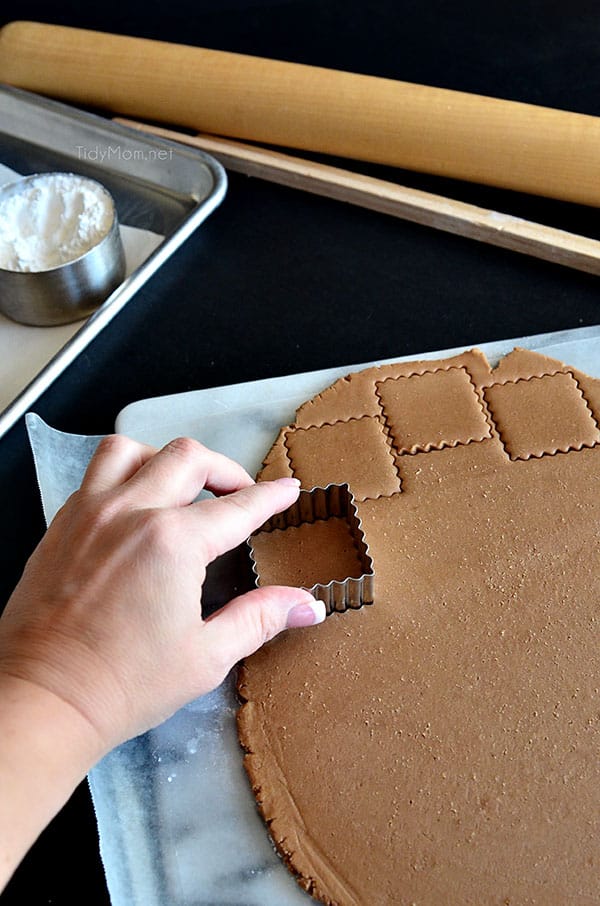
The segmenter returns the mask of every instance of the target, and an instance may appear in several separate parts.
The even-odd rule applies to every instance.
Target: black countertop
[[[226,201],[38,401],[35,410],[54,427],[79,433],[108,433],[123,405],[141,398],[386,357],[595,324],[600,310],[597,278],[341,204],[232,174]],[[484,4],[475,0],[407,0],[280,2],[232,0],[134,4],[105,0],[103,4],[14,2],[5,3],[0,21],[27,18],[156,38],[362,72],[596,114],[600,114],[600,18],[595,0],[506,0]],[[4,904],[109,904],[97,847],[95,822],[86,785],[82,785],[30,852],[0,900]],[[22,419],[0,442],[0,491],[2,504],[1,601],[6,601],[43,529],[41,508]],[[355,169],[599,238],[600,231],[595,210],[356,163]]]

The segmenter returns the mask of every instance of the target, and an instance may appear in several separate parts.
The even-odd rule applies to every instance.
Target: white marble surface
[[[245,775],[235,729],[236,702],[232,676],[215,692],[187,706],[159,728],[113,751],[89,776],[97,814],[102,854],[113,906],[300,906],[312,901],[295,883],[276,855],[255,806]],[[158,446],[179,434],[189,434],[241,461],[251,471],[257,470],[280,425],[291,421],[296,406],[340,375],[369,363],[360,365],[142,401],[126,408],[117,418],[117,430]],[[31,418],[32,441],[47,517],[78,482],[97,439],[61,435]],[[545,352],[600,377],[600,327],[479,345],[493,362],[517,344]],[[458,350],[447,350],[409,358],[436,358]]]

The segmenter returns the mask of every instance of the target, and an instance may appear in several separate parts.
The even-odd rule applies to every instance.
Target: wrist
[[[33,747],[31,753],[32,757],[45,758],[48,764],[57,763],[63,768],[83,776],[105,753],[106,748],[96,728],[76,707],[56,693],[31,679],[6,672],[0,667],[0,720],[3,742],[8,741],[10,746],[0,746],[0,764],[3,759],[3,751],[10,750],[13,745],[23,745],[27,740]]]
[[[0,671],[0,787],[3,791],[3,805],[0,815],[0,890],[38,835],[60,809],[90,769],[104,753],[100,738],[92,725],[71,705],[52,692],[29,680]]]

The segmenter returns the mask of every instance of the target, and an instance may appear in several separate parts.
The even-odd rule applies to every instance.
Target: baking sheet
[[[118,312],[223,199],[226,189],[226,175],[220,164],[202,152],[132,130],[108,120],[9,86],[0,85],[0,184],[10,175],[62,170],[90,176],[106,186],[115,200],[120,224],[126,227],[123,233],[128,267],[125,280],[92,316],[75,324],[43,328],[16,325],[0,314],[0,436],[5,433]]]
[[[242,765],[242,756],[235,729],[236,699],[232,675],[215,692],[187,706],[159,728],[120,747],[104,759],[90,774],[90,784],[97,813],[102,855],[113,906],[297,906],[313,902],[294,882],[274,851],[256,808]],[[376,363],[364,364],[141,401],[124,408],[116,420],[117,430],[158,447],[176,435],[188,434],[242,462],[249,471],[255,473],[281,425],[292,421],[296,406],[343,374]],[[600,378],[600,326],[480,345],[493,363],[517,344],[556,357]],[[404,359],[437,358],[460,352],[462,348],[410,355]],[[235,580],[228,591],[235,593]]]

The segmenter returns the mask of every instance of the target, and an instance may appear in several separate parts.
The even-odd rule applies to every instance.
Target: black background
[[[121,407],[140,398],[308,370],[598,323],[599,297],[597,278],[372,213],[232,174],[226,201],[38,401],[34,409],[53,426],[78,433],[108,433]],[[240,0],[172,2],[35,3],[22,0],[3,4],[0,22],[26,18],[188,43],[368,73],[596,114],[600,114],[600,15],[595,0],[507,0],[483,3],[472,0],[409,0],[366,2],[244,2]],[[86,786],[82,785],[30,852],[0,900],[6,904],[109,904],[97,847],[96,826]],[[1,545],[0,601],[6,601],[43,529],[37,488],[22,420],[0,442]],[[596,210],[355,163],[355,169],[600,238]]]

